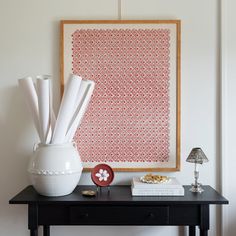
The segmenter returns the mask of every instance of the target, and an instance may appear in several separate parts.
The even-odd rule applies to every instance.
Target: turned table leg
[[[209,205],[202,205],[201,208],[201,216],[200,231],[200,236],[208,236],[208,231],[210,226],[209,225]]]
[[[38,236],[38,206],[35,204],[29,204],[28,207],[28,228],[30,231],[30,236]]]
[[[196,227],[194,226],[189,226],[189,236],[196,236]]]
[[[208,236],[208,230],[202,230],[201,228],[200,232],[200,236]]]
[[[50,236],[50,226],[46,225],[44,225],[43,228],[43,236]]]

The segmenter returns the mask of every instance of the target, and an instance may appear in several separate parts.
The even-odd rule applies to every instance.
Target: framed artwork
[[[115,171],[180,171],[180,28],[181,24],[180,20],[164,20],[140,21],[136,20],[108,21],[89,21],[63,20],[61,24],[61,80],[62,90],[70,73],[77,74],[83,78],[95,81],[95,89],[88,109],[74,138],[78,148],[85,170],[89,170],[98,164],[105,163],[112,167]]]

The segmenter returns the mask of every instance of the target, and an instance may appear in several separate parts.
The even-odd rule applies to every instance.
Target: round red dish
[[[102,187],[109,186],[112,182],[114,178],[114,173],[112,169],[109,165],[105,164],[98,164],[92,169],[91,174],[92,181],[98,186]]]

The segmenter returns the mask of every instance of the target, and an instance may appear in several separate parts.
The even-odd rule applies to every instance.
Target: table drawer
[[[169,223],[169,206],[151,207],[144,207],[114,206],[91,206],[87,207],[81,206],[70,206],[70,224],[85,225],[145,225],[164,225]]]

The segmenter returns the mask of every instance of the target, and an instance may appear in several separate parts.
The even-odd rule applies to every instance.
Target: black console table
[[[185,190],[185,196],[177,197],[132,197],[131,194],[130,186],[114,186],[110,187],[110,193],[105,189],[98,193],[96,197],[87,198],[81,195],[81,191],[85,189],[97,189],[93,186],[77,186],[73,193],[69,195],[61,197],[45,197],[37,194],[32,186],[28,186],[8,202],[11,204],[28,204],[28,226],[31,236],[37,236],[38,232],[38,226],[43,226],[44,236],[50,236],[50,225],[154,225],[184,225],[189,226],[189,236],[195,236],[195,227],[199,226],[201,236],[207,236],[209,228],[209,204],[228,204],[228,201],[210,186],[204,186],[204,192],[200,194],[189,192],[190,186],[184,186]]]

